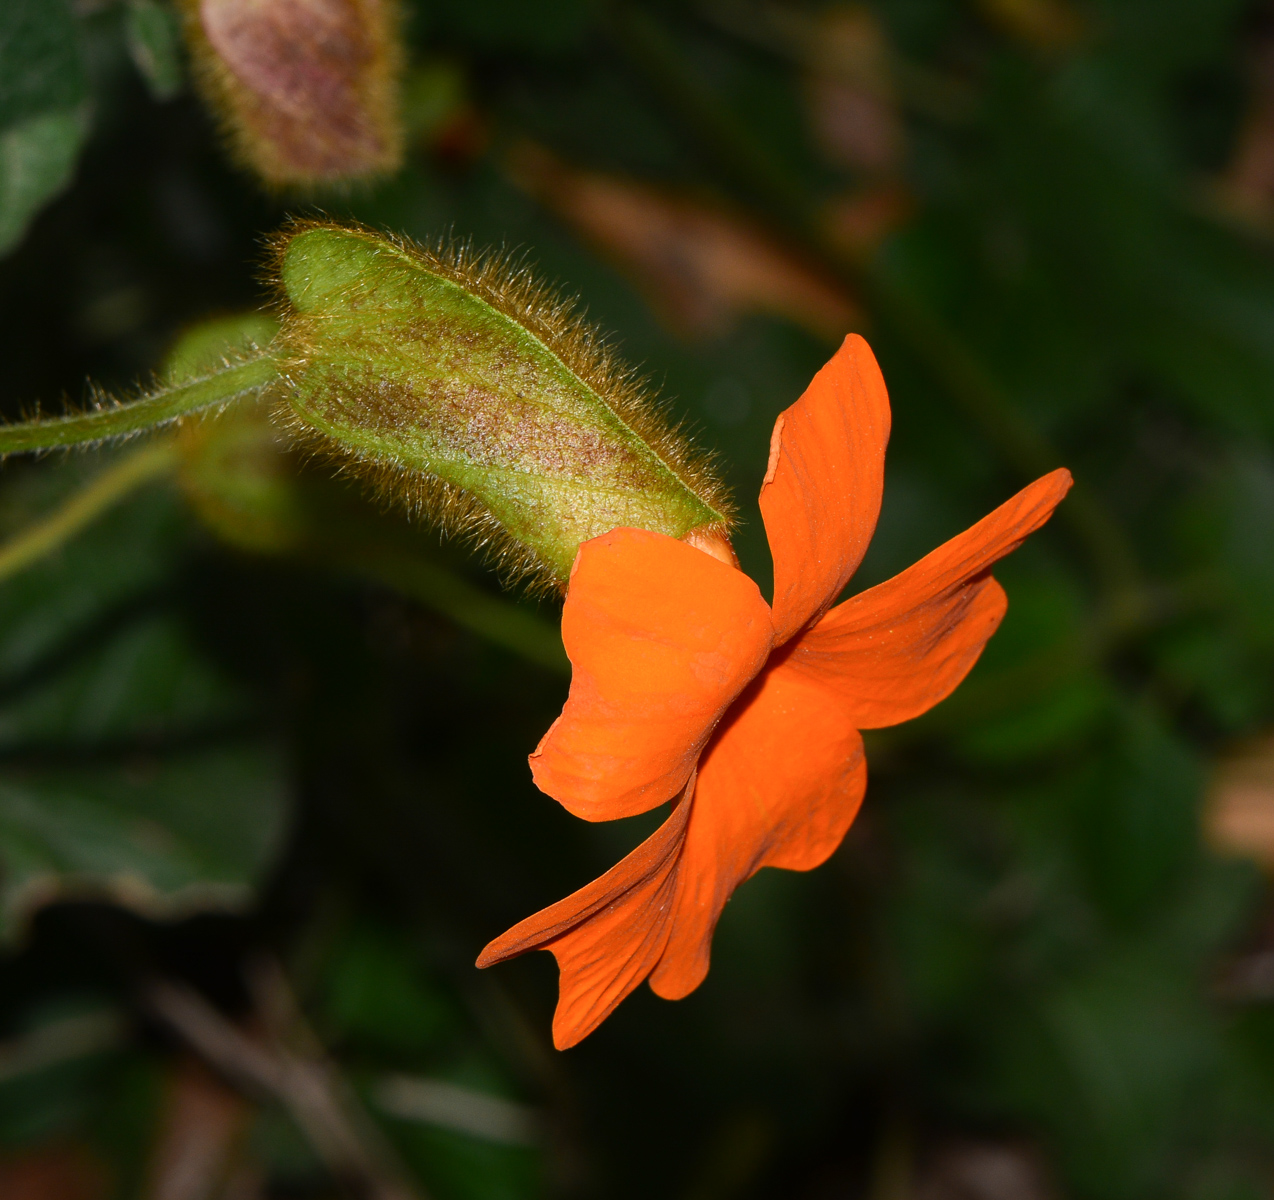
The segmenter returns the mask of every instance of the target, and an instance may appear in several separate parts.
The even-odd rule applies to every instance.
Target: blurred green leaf
[[[88,126],[87,115],[82,108],[49,111],[20,121],[0,131],[0,255],[12,249],[23,236],[30,222],[46,202],[64,189],[70,181]]]
[[[208,661],[153,588],[179,562],[186,527],[170,493],[153,486],[108,515],[56,555],[0,585],[0,917],[3,935],[12,936],[34,906],[65,895],[104,895],[155,915],[243,905],[276,849],[285,825],[287,788],[281,760],[262,734],[248,735],[255,704]],[[66,469],[60,486],[72,488],[80,472]],[[9,488],[10,514],[22,502]]]
[[[349,1040],[402,1057],[437,1047],[440,1041],[457,1030],[457,1016],[448,1000],[416,967],[410,945],[381,929],[361,925],[345,940],[329,964],[323,1015],[339,1040]]]
[[[1111,724],[1106,760],[1100,764],[1101,776],[1073,812],[1077,852],[1087,868],[1094,896],[1114,925],[1154,919],[1166,896],[1198,853],[1198,810],[1202,797],[1203,775],[1199,759],[1189,744],[1162,726],[1150,712],[1133,708],[1118,715]]]
[[[538,1153],[526,1148],[495,1145],[486,1140],[427,1126],[409,1126],[399,1123],[395,1140],[404,1155],[438,1200],[530,1200],[543,1194],[542,1175]]]
[[[84,100],[87,92],[87,80],[79,42],[79,33],[69,0],[8,0],[0,9],[0,130],[49,111],[74,109]]]
[[[15,246],[40,208],[68,184],[88,129],[87,82],[76,23],[67,0],[10,0],[0,8],[0,255]]]
[[[129,0],[126,18],[127,40],[130,53],[156,100],[164,102],[179,93],[184,83],[183,53],[179,16],[173,8],[162,0]]]
[[[242,908],[252,896],[252,888],[271,861],[285,825],[287,786],[280,757],[256,746],[193,753],[150,762],[142,755],[125,767],[0,772],[0,933],[12,937],[33,908],[55,899],[80,896],[107,898],[150,915],[168,917],[205,909]]]
[[[1187,1148],[1186,1134],[1197,1111],[1200,1085],[1206,1083],[1217,1052],[1216,1032],[1174,961],[1159,962],[1129,946],[1091,972],[1069,981],[1047,1003],[1043,1021],[1070,1076],[1070,1087],[1050,1098],[1050,1123],[1063,1141],[1069,1168],[1088,1194],[1099,1196],[1131,1195],[1164,1187],[1170,1180],[1175,1150]],[[1078,1111],[1066,1111],[1066,1103],[1078,1104]]]

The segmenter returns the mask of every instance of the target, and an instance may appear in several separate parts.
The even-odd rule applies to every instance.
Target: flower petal
[[[586,1037],[647,977],[663,950],[670,931],[667,917],[682,840],[692,804],[684,798],[660,828],[611,870],[583,888],[516,925],[484,948],[475,965],[482,968],[534,949],[551,950],[559,965],[559,998],[553,1022],[554,1045],[564,1050]]]
[[[852,333],[816,376],[800,399],[777,419],[772,437],[770,459],[760,496],[760,505],[774,562],[774,619],[776,645],[786,641],[833,604],[861,561],[873,533],[880,509],[885,450],[890,430],[890,413],[885,383],[870,348],[862,338]]]
[[[552,1031],[559,1050],[574,1045],[599,1025],[645,977],[658,995],[675,1000],[693,991],[707,974],[711,940],[718,918],[734,889],[765,865],[805,871],[822,863],[838,846],[860,806],[867,782],[861,739],[831,695],[810,678],[781,665],[759,677],[735,705],[710,746],[697,776],[667,821],[639,847],[599,879],[510,929],[484,949],[476,964],[481,968],[533,949],[551,950],[560,965],[559,1000]]]
[[[769,610],[751,578],[701,551],[662,535],[634,529],[618,529],[585,543],[578,552],[563,613],[562,637],[574,670],[567,704],[530,759],[536,784],[575,815],[591,820],[609,820],[646,811],[678,794],[688,781],[704,744],[727,707],[764,664],[773,639]]]
[[[676,888],[669,916],[670,936],[649,984],[659,996],[677,1000],[695,989],[707,974],[712,934],[722,910],[735,889],[764,865],[804,871],[821,864],[838,846],[859,809],[867,782],[861,738],[833,696],[811,679],[780,664],[766,671],[741,697],[719,729],[701,763],[683,849],[676,867]]]
[[[1070,473],[1062,468],[1036,481],[971,528],[942,545],[903,573],[842,603],[797,640],[786,664],[818,681],[837,695],[843,712],[859,728],[879,728],[917,717],[950,694],[970,670],[1005,613],[1006,599],[1000,585],[986,573],[991,564],[1014,550],[1028,535],[1045,523],[1072,484]]]

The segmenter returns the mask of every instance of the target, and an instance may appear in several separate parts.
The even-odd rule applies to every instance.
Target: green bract
[[[517,544],[518,556],[565,582],[580,543],[619,526],[641,527],[679,538],[693,530],[724,525],[725,518],[701,493],[713,486],[684,461],[684,451],[651,418],[623,376],[614,371],[587,331],[567,319],[531,286],[487,266],[448,262],[362,231],[320,226],[300,229],[281,248],[281,283],[292,308],[279,342],[281,367],[296,420],[351,462],[375,472],[390,491],[401,492],[446,524],[497,526]]]

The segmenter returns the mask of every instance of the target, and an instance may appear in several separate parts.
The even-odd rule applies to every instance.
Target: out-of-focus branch
[[[320,1055],[316,1041],[301,1022],[279,969],[271,967],[256,971],[253,985],[264,1036],[250,1035],[221,1014],[192,988],[166,980],[152,984],[145,997],[146,1005],[201,1058],[240,1089],[259,1098],[277,1101],[287,1109],[335,1180],[353,1196],[373,1200],[425,1200],[420,1190],[409,1185],[394,1155],[332,1063]],[[305,1052],[296,1047],[298,1042],[308,1043]]]
[[[166,1082],[161,1127],[152,1149],[144,1200],[213,1200],[214,1195],[226,1199],[220,1185],[233,1175],[245,1181],[245,1169],[234,1170],[253,1105],[196,1057],[186,1054],[171,1065]]]
[[[176,465],[176,452],[169,440],[147,445],[127,455],[108,467],[83,488],[70,496],[55,510],[19,532],[0,546],[0,580],[6,579],[59,548],[133,491],[153,479],[171,470]]]
[[[112,1050],[123,1042],[126,1031],[121,1018],[113,1011],[101,1010],[62,1018],[40,1025],[20,1036],[0,1042],[0,1085],[60,1063]]]

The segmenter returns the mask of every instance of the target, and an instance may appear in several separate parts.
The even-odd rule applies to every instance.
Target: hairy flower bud
[[[630,376],[617,368],[595,334],[542,288],[498,261],[475,259],[465,253],[437,254],[367,232],[324,225],[297,226],[278,245],[278,271],[288,310],[277,346],[297,429],[450,530],[471,530],[497,547],[506,563],[566,583],[579,543],[617,527],[633,526],[691,540],[708,539],[726,526],[724,496],[706,469],[659,419]]]
[[[286,187],[348,181],[397,169],[403,152],[397,97],[400,53],[392,0],[183,0],[188,40],[201,89],[220,117],[234,152],[269,185]]]

